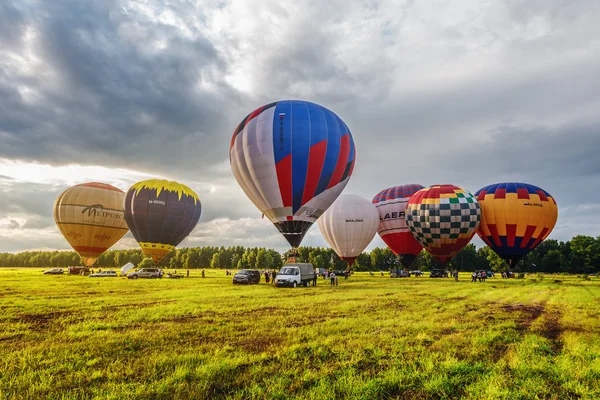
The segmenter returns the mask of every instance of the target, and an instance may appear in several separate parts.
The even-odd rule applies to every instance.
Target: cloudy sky
[[[0,3],[0,250],[13,252],[31,249],[69,249],[52,220],[52,202],[61,191],[73,184],[94,181],[108,182],[124,190],[138,180],[156,177],[180,180],[200,194],[204,212],[196,229],[182,245],[231,245],[262,246],[285,250],[288,244],[245,196],[230,171],[228,150],[231,133],[242,118],[259,106],[282,98],[314,101],[336,112],[349,125],[357,145],[357,162],[346,192],[370,198],[386,187],[409,183],[452,183],[474,192],[486,184],[509,180],[522,181],[542,186],[558,200],[559,221],[550,237],[564,241],[577,234],[600,235],[600,3],[594,0],[504,0],[410,1],[214,0],[199,1],[136,0],[5,0]],[[302,244],[325,245],[315,223]],[[137,244],[128,236],[116,248],[129,248]],[[384,243],[377,237],[370,247]]]

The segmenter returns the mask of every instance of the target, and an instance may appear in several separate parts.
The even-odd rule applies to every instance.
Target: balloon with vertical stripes
[[[505,182],[485,186],[475,193],[482,210],[482,219],[477,233],[488,246],[513,267],[526,255],[548,237],[556,223],[558,216],[558,209],[555,199],[547,192],[541,188],[527,183],[511,182]]]
[[[268,104],[258,108],[245,117],[234,131],[230,145],[230,163],[235,178],[247,196],[264,215],[275,225],[292,247],[298,247],[308,229],[338,197],[350,179],[355,161],[355,146],[349,128],[336,114],[324,107],[307,101],[287,100]]]

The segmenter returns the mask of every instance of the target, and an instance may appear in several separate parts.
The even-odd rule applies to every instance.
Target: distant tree
[[[216,269],[221,268],[220,261],[219,253],[218,251],[214,253],[211,261],[210,268]]]
[[[457,254],[450,262],[448,266],[451,270],[468,271],[473,271],[477,270],[480,265],[479,258],[478,259],[476,248],[474,244],[467,244],[464,248],[460,250]]]
[[[149,258],[145,258],[136,266],[139,268],[151,268],[155,267],[155,265],[152,259],[153,258],[147,257]]]
[[[354,265],[352,266],[353,270],[358,271],[371,271],[371,259],[369,253],[365,252],[362,252],[357,258],[355,261]]]

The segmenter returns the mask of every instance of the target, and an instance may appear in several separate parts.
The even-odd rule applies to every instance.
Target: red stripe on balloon
[[[530,199],[529,193],[527,189],[523,188],[517,188],[517,191],[518,199]]]
[[[326,154],[327,146],[327,139],[326,139],[312,146],[311,145],[309,156],[306,181],[302,201],[302,205],[304,205],[314,197],[322,171]]]
[[[545,193],[541,190],[537,190],[537,194],[539,195],[541,201],[548,201],[548,198]]]
[[[482,190],[479,194],[477,198],[478,201],[480,201],[484,200],[485,196],[487,192],[486,190]]]
[[[98,254],[102,253],[108,249],[107,247],[100,247],[80,246],[73,246],[74,250],[79,253],[89,253]]]
[[[284,208],[285,207],[292,207],[292,156],[290,153],[276,164],[276,171],[281,195]]]
[[[350,136],[347,134],[341,137],[340,150],[336,166],[333,173],[329,183],[327,187],[328,189],[338,184],[342,177],[345,169],[348,162],[348,158],[350,153]]]
[[[493,241],[496,246],[502,246],[498,232],[497,227],[496,229],[496,224],[488,224],[488,227],[491,233]]]
[[[534,249],[544,238],[545,236],[548,232],[548,228],[543,228],[540,234],[536,240],[529,246],[530,249]]]
[[[515,243],[516,234],[516,230],[517,228],[516,224],[508,224],[506,225],[507,235],[507,243],[509,247],[513,247]]]
[[[481,238],[489,247],[493,247],[492,243],[487,236],[480,235]]]
[[[524,236],[522,239],[520,247],[524,249],[527,245],[536,229],[536,228],[537,227],[528,225]]]
[[[244,127],[248,125],[248,123],[262,112],[263,108],[262,106],[251,113],[247,118],[245,122]]]

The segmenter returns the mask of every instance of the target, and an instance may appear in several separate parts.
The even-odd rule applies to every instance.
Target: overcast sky
[[[0,4],[0,250],[13,252],[31,249],[70,249],[52,220],[52,204],[57,195],[70,185],[92,181],[108,182],[126,191],[133,182],[154,177],[178,180],[193,188],[200,196],[204,211],[196,229],[181,245],[261,246],[287,250],[287,242],[250,202],[235,181],[229,165],[229,144],[234,127],[251,111],[264,104],[281,99],[302,99],[318,103],[337,113],[351,129],[357,149],[355,171],[345,191],[370,199],[383,188],[410,183],[452,183],[474,192],[487,184],[511,180],[539,185],[554,196],[559,206],[559,221],[550,237],[565,241],[577,234],[600,235],[600,1],[588,0],[337,1],[240,0],[236,1],[3,0]],[[326,245],[315,223],[302,244]],[[129,233],[115,248],[137,247]],[[384,244],[377,236],[369,248]]]

